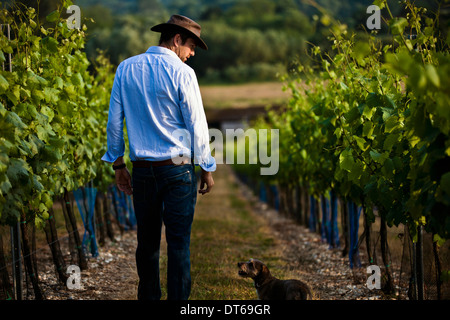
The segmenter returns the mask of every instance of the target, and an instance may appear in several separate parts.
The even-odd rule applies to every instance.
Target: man
[[[167,284],[168,300],[185,300],[189,297],[191,285],[190,266],[190,236],[197,194],[197,185],[194,165],[199,164],[201,171],[200,194],[209,193],[214,184],[211,172],[216,170],[216,163],[210,152],[208,128],[197,80],[194,71],[183,62],[194,55],[196,45],[207,51],[207,46],[200,37],[201,27],[194,21],[181,15],[173,15],[168,22],[154,26],[150,30],[161,33],[159,46],[152,46],[145,53],[127,59],[120,64],[117,69],[112,90],[107,128],[107,151],[102,160],[112,163],[118,188],[128,194],[132,194],[138,229],[137,234],[138,243],[136,253],[137,272],[139,276],[138,299],[161,299],[159,271],[159,257],[162,221],[166,229],[166,240],[168,244],[168,277]],[[132,178],[122,159],[124,154],[123,124],[125,118],[130,150],[130,158],[133,164]]]

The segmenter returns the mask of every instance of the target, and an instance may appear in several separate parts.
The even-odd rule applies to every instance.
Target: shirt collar
[[[147,53],[165,54],[171,55],[179,59],[179,58],[176,53],[169,49],[164,47],[158,46],[150,46],[146,52]]]

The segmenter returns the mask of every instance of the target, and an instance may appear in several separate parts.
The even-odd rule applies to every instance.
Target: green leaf
[[[350,123],[354,121],[360,117],[361,115],[359,111],[358,107],[354,107],[344,115],[344,116],[348,123]]]
[[[48,144],[55,148],[60,149],[62,149],[63,148],[65,144],[65,140],[62,138],[55,136],[51,137],[47,140]]]
[[[26,141],[24,140],[20,140],[18,147],[21,154],[26,156],[33,157],[30,144]]]
[[[55,80],[55,88],[59,89],[63,89],[64,83],[64,82],[61,77],[56,77]]]
[[[25,90],[22,86],[20,89],[20,95],[23,97],[29,98],[31,97],[31,93],[30,90],[26,89]]]
[[[43,193],[41,197],[41,201],[47,208],[51,208],[53,204],[53,201],[51,197],[48,193]]]
[[[401,169],[403,165],[402,162],[401,158],[397,156],[395,156],[392,160],[394,165],[394,169],[399,170],[397,169]]]
[[[384,102],[384,106],[385,106],[389,108],[396,109],[397,107],[394,101],[393,101],[387,94],[382,96]]]
[[[11,124],[15,127],[20,129],[24,129],[28,127],[27,126],[18,115],[14,112],[8,112],[8,113],[5,120],[6,120],[6,122]]]
[[[9,87],[9,83],[0,73],[0,94],[6,92]]]
[[[386,138],[383,145],[383,150],[389,152],[390,152],[395,144],[399,142],[399,135],[397,134],[388,134]]]
[[[71,84],[72,85],[66,85],[64,88],[64,90],[67,94],[69,98],[70,99],[75,100],[77,96],[77,91],[75,86]]]
[[[49,87],[45,87],[43,91],[45,101],[49,103],[55,103],[59,100],[59,96],[58,96],[60,91],[54,88]]]
[[[345,91],[346,90],[348,90],[348,86],[343,82],[340,82],[339,84],[341,88],[341,89]]]
[[[402,17],[398,18],[395,18],[390,21],[389,24],[390,29],[392,34],[395,35],[402,35],[405,28],[408,24],[408,23],[407,19],[406,19]]]
[[[36,133],[39,139],[43,141],[47,141],[49,132],[41,126],[39,125],[37,125],[36,128]]]
[[[330,25],[331,21],[329,16],[326,14],[325,14],[321,16],[320,21],[324,26],[326,26]]]
[[[307,159],[307,151],[304,149],[303,148],[300,152],[300,154],[303,159]]]
[[[385,159],[389,156],[385,153],[382,154],[374,150],[371,150],[369,153],[371,158],[376,162],[382,164],[383,164],[385,160]]]
[[[443,246],[445,244],[446,240],[446,239],[441,237],[437,234],[434,234],[433,237],[433,242],[437,242],[438,246]]]
[[[361,66],[365,66],[366,63],[364,59],[368,56],[369,56],[371,51],[369,43],[361,41],[360,41],[355,44],[355,45],[353,49],[353,55],[357,61]]]
[[[385,56],[386,64],[384,66],[392,72],[397,74],[403,76],[410,73],[410,68],[415,66],[415,61],[409,53],[408,50],[400,50],[397,54],[391,53],[387,53]]]
[[[367,146],[365,145],[366,143],[365,139],[362,138],[355,135],[353,135],[353,138],[356,142],[359,148],[363,151],[367,150],[368,146],[367,144]]]
[[[58,20],[60,15],[58,10],[56,10],[52,12],[46,16],[46,20],[49,22],[54,22]]]
[[[370,139],[372,138],[372,136],[374,129],[373,123],[370,121],[365,121],[363,127],[363,136],[364,136]]]
[[[37,175],[33,175],[32,181],[33,183],[33,188],[38,191],[39,191],[39,192],[44,190],[44,186],[42,184],[39,180],[39,176]]]
[[[384,8],[386,4],[386,0],[375,0],[373,3],[373,4],[378,6],[381,10],[382,9]]]
[[[363,172],[363,170],[362,165],[358,162],[354,162],[350,171],[349,176],[348,175],[349,180],[354,180],[356,183],[356,180],[360,178]]]
[[[355,162],[352,155],[352,151],[350,150],[345,150],[340,154],[339,158],[340,168],[344,170],[351,171],[353,167]]]
[[[9,192],[11,190],[12,186],[10,181],[6,175],[4,176],[4,180],[0,180],[0,188],[1,194],[5,194]]]
[[[376,111],[376,108],[372,108],[367,105],[365,105],[363,111],[362,115],[366,117],[369,120],[371,120],[372,117],[374,112]]]
[[[13,185],[16,184],[25,185],[28,183],[29,173],[28,168],[29,168],[27,164],[24,160],[20,159],[11,158],[10,160],[10,164],[8,168],[7,173],[9,179]]]
[[[382,117],[383,121],[387,121],[391,116],[393,112],[391,108],[381,107],[382,113]]]
[[[52,146],[46,144],[42,150],[42,159],[50,163],[57,163],[58,161],[62,160],[62,156],[60,150],[57,149]]]
[[[42,91],[41,90],[37,90],[35,89],[33,90],[32,91],[32,98],[34,102],[38,105],[41,100],[44,100],[44,95]]]
[[[6,94],[9,99],[14,103],[12,104],[16,104],[19,102],[20,98],[20,91],[21,87],[19,85],[15,85],[11,87],[10,88]]]
[[[48,117],[48,122],[51,122],[53,120],[54,116],[55,115],[53,110],[50,108],[46,106],[43,106],[40,111],[42,114]]]
[[[29,20],[30,27],[34,29],[34,27],[35,29],[37,25],[36,22],[32,19]]]
[[[2,117],[6,115],[7,111],[3,104],[0,102],[0,114]]]
[[[426,87],[427,82],[427,78],[425,70],[423,66],[419,64],[412,64],[410,67],[409,72],[408,83],[414,87],[416,87],[419,89],[425,89]]]
[[[440,87],[440,79],[438,74],[434,66],[432,65],[426,65],[425,68],[425,72],[427,77],[431,82],[432,84],[438,88]]]
[[[73,84],[78,87],[81,88],[85,87],[84,86],[84,82],[82,77],[80,73],[76,73],[72,75],[71,79]]]
[[[394,164],[392,160],[388,158],[384,163],[382,168],[381,171],[387,178],[392,178],[393,176],[394,168]]]
[[[1,121],[0,124],[0,137],[3,138],[1,142],[1,148],[5,147],[7,151],[8,150],[13,146],[12,141],[13,143],[16,141],[17,137],[16,132],[16,128],[14,125],[11,120],[7,121]],[[5,119],[1,119],[3,120],[8,119],[8,116],[6,116]],[[8,144],[9,141],[9,146]]]
[[[40,85],[45,85],[47,84],[47,80],[35,74],[33,71],[29,70],[28,72],[27,70],[27,82],[30,84],[37,85],[42,84]]]
[[[386,133],[390,133],[391,132],[399,126],[399,122],[398,117],[393,115],[394,116],[390,116],[385,123],[385,128],[384,132]]]
[[[370,92],[366,98],[366,103],[368,107],[372,108],[376,108],[382,106],[383,104],[378,94],[372,92],[371,94]]]
[[[34,135],[29,135],[28,138],[28,144],[30,148],[31,154],[32,156],[36,155],[39,151],[39,147],[37,143],[38,140],[37,139]]]
[[[47,48],[51,53],[57,53],[58,49],[58,42],[55,38],[51,37],[48,36],[48,37],[43,38],[42,41],[43,46]]]
[[[42,216],[46,216],[48,219],[48,210],[47,206],[43,203],[40,203],[38,207],[38,209]]]

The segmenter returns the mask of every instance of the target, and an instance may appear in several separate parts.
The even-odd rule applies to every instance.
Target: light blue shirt
[[[107,127],[107,151],[101,160],[112,163],[125,153],[125,144],[123,134],[123,124],[125,119],[129,143],[131,161],[141,160],[154,161],[166,160],[178,155],[189,156],[194,155],[194,163],[199,165],[206,171],[216,171],[216,161],[211,155],[209,143],[209,131],[196,75],[192,68],[187,65],[172,51],[164,47],[152,46],[144,53],[124,60],[117,69],[111,94]]]

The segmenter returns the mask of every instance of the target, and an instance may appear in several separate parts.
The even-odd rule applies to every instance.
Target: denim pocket
[[[166,185],[168,196],[177,199],[181,199],[185,198],[190,195],[191,195],[192,191],[192,180],[191,173],[190,169],[184,171],[165,178]]]

